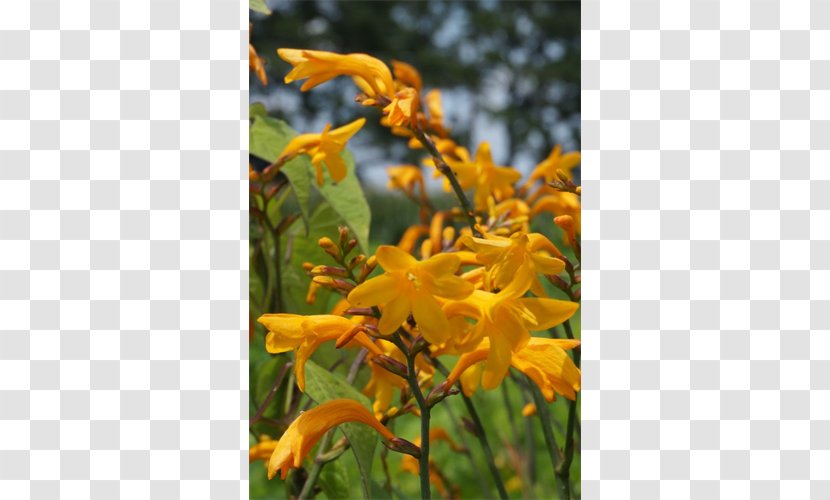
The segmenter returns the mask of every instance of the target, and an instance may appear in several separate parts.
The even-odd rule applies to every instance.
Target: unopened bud
[[[536,414],[537,408],[535,404],[533,403],[528,403],[523,407],[522,412],[523,417],[528,417],[532,416]]]
[[[347,227],[343,226],[339,226],[339,241],[341,246],[345,246],[347,244],[349,236],[349,231]]]
[[[413,342],[410,347],[410,352],[412,356],[414,356],[422,351],[427,348],[428,348],[429,344],[423,337],[419,335]]]
[[[421,450],[418,446],[402,438],[396,437],[384,442],[384,446],[385,446],[392,451],[405,454],[410,455],[416,458],[420,458]]]
[[[570,288],[568,284],[560,277],[556,275],[547,276],[553,285],[562,290],[566,292]]]
[[[568,239],[571,246],[574,246],[576,242],[575,230],[575,226],[574,221],[572,216],[568,215],[563,215],[554,218],[554,223],[562,229],[566,234]]]
[[[374,313],[372,309],[367,307],[363,308],[357,307],[350,307],[344,311],[344,315],[359,316],[366,316],[373,317]]]
[[[339,247],[328,237],[321,237],[318,241],[318,245],[328,254],[337,260],[339,260],[341,255]]]
[[[360,273],[357,281],[362,283],[375,268],[377,265],[377,259],[375,255],[371,255],[366,261]]]
[[[309,285],[309,286],[306,298],[306,304],[313,304],[316,300],[317,293],[321,285],[313,281]]]
[[[357,244],[357,240],[355,239],[350,239],[344,246],[344,255],[348,255],[355,247]]]
[[[303,269],[307,272],[311,272],[314,267],[315,269],[315,265],[313,263],[309,262],[304,262],[302,265]]]
[[[354,269],[366,260],[366,256],[363,254],[359,254],[350,260],[348,264],[349,269]]]
[[[444,399],[449,396],[454,395],[459,393],[458,389],[454,388],[446,389],[446,380],[440,384],[432,389],[428,395],[427,394],[426,402],[429,407],[433,406]]]
[[[328,276],[344,278],[348,277],[348,272],[344,269],[339,267],[323,265],[318,265],[311,269],[310,272],[313,276],[322,276],[320,275]]]
[[[392,357],[385,355],[379,355],[372,358],[372,361],[388,371],[401,377],[406,379],[408,375],[408,371],[407,366]]]

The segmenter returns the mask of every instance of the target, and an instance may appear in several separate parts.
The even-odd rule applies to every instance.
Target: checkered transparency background
[[[667,1],[583,1],[583,107],[584,251],[582,469],[584,498],[645,499],[777,499],[830,498],[830,213],[830,1],[781,0]]]
[[[234,498],[246,496],[247,338],[247,175],[247,4],[237,0],[31,0],[0,1],[0,496],[11,499]]]

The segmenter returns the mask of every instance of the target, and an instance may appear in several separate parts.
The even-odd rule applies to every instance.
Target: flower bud
[[[528,417],[532,416],[536,414],[537,408],[535,404],[533,403],[528,403],[523,407],[522,412],[523,417]]]
[[[321,237],[318,241],[318,245],[328,254],[332,256],[335,260],[339,260],[341,255],[339,247],[328,237]]]
[[[366,262],[361,270],[358,280],[359,283],[362,283],[375,268],[377,265],[377,259],[375,255],[371,255],[366,261]]]
[[[379,355],[372,358],[372,361],[388,371],[401,377],[406,379],[408,375],[408,370],[406,365],[387,355]]]
[[[350,307],[345,310],[343,314],[345,315],[358,316],[365,316],[374,317],[374,311],[370,308],[366,307],[362,308],[358,307]]]
[[[355,239],[350,239],[344,246],[344,255],[348,255],[355,247],[357,244],[357,240]]]
[[[320,287],[320,284],[313,281],[311,281],[308,290],[306,298],[306,304],[313,304],[316,300],[317,293]]]
[[[405,454],[410,455],[416,458],[420,458],[421,452],[421,448],[402,438],[395,437],[383,443],[386,447],[392,451]]]
[[[339,267],[322,265],[318,265],[311,269],[310,272],[313,276],[319,276],[323,275],[328,276],[344,278],[348,277],[348,272],[344,269]]]
[[[304,262],[302,265],[303,269],[307,272],[311,272],[314,267],[315,269],[315,265],[313,263],[309,262]]]
[[[362,263],[366,260],[366,256],[363,254],[359,254],[350,260],[348,264],[348,268],[352,270]]]
[[[431,407],[444,399],[449,396],[454,395],[459,393],[459,390],[455,388],[446,388],[446,380],[440,384],[432,389],[427,396],[426,399],[427,406]]]
[[[425,349],[428,348],[429,344],[423,337],[419,335],[413,342],[410,347],[410,352],[413,356],[419,353]]]
[[[477,425],[471,420],[466,417],[462,417],[462,424],[465,430],[466,430],[474,436],[478,436],[479,434]]]
[[[343,226],[339,226],[339,242],[341,247],[345,246],[348,241],[349,235],[349,230],[347,227]]]

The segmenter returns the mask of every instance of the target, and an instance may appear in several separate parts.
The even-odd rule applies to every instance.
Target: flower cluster
[[[298,390],[305,390],[304,364],[322,344],[357,349],[372,373],[363,391],[372,399],[372,413],[355,401],[341,400],[320,405],[301,414],[276,442],[266,438],[251,449],[251,459],[267,457],[269,477],[299,466],[322,434],[342,422],[361,422],[376,429],[391,449],[411,454],[402,465],[404,470],[419,471],[445,493],[447,489],[438,467],[428,457],[429,440],[444,440],[458,447],[442,428],[408,442],[396,437],[386,426],[392,420],[411,414],[428,421],[430,408],[456,392],[470,398],[479,387],[487,391],[503,384],[513,367],[515,377],[534,385],[548,404],[558,395],[574,401],[580,388],[578,344],[567,321],[578,311],[579,281],[580,187],[574,183],[573,170],[581,160],[578,152],[564,154],[558,146],[534,168],[524,183],[519,169],[495,164],[488,142],[479,144],[474,153],[453,141],[446,125],[439,90],[424,92],[422,78],[413,66],[394,60],[391,67],[367,54],[339,54],[315,50],[278,49],[279,56],[293,67],[285,77],[285,83],[303,80],[302,92],[340,76],[350,77],[358,89],[356,103],[381,110],[380,122],[396,135],[408,138],[409,148],[426,151],[421,165],[397,165],[389,168],[389,188],[400,191],[420,207],[421,220],[407,229],[398,245],[380,245],[372,255],[355,254],[356,242],[343,227],[338,239],[322,238],[318,243],[334,262],[309,262],[304,267],[310,278],[307,301],[313,303],[320,288],[330,289],[341,296],[329,314],[303,315],[283,313],[265,314],[257,319],[268,331],[264,346],[270,354],[295,351],[294,368]],[[277,166],[300,154],[311,158],[318,184],[323,184],[322,165],[336,183],[347,174],[340,152],[365,121],[361,118],[341,128],[295,137],[279,154]],[[434,209],[425,187],[424,168],[444,180],[444,189],[457,195],[460,207],[441,211]],[[540,401],[527,403],[524,414],[536,414]],[[542,234],[546,223],[554,229],[555,237]],[[456,360],[452,369],[445,369],[442,359]]]

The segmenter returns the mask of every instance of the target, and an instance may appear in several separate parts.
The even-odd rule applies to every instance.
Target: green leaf
[[[324,369],[310,360],[305,367],[306,384],[305,391],[307,395],[319,404],[335,399],[347,398],[361,402],[371,413],[372,409],[369,399],[349,384],[342,378]],[[347,423],[339,427],[349,441],[360,471],[363,489],[365,497],[370,498],[371,487],[371,469],[375,450],[377,443],[377,435],[375,430],[361,423]]]
[[[342,156],[347,166],[347,176],[337,184],[332,183],[326,171],[326,179],[323,186],[318,188],[322,196],[333,208],[354,234],[363,253],[369,253],[369,231],[371,219],[371,213],[367,200],[355,173],[355,165],[352,155],[345,149]]]
[[[272,13],[272,12],[268,7],[264,0],[249,0],[249,9],[268,15]]]
[[[306,295],[311,279],[302,268],[303,262],[311,262],[316,264],[327,263],[333,263],[330,256],[323,251],[317,243],[320,237],[325,236],[336,238],[338,227],[342,223],[339,217],[329,205],[324,202],[317,206],[309,220],[307,234],[303,229],[303,224],[295,222],[281,238],[281,256],[289,255],[289,262],[282,260],[282,292],[285,305],[285,310],[300,314],[321,314],[329,311],[330,301],[336,296],[328,290],[322,288],[318,291],[316,303],[310,305],[305,302]]]
[[[251,108],[251,114],[254,121],[250,128],[249,138],[250,142],[249,149],[251,154],[269,162],[274,162],[291,139],[298,134],[283,121],[268,117]],[[307,156],[301,155],[285,164],[280,171],[286,175],[294,190],[304,222],[308,222],[311,184],[310,174],[313,168]]]
[[[328,499],[343,499],[350,498],[351,493],[350,491],[347,471],[343,460],[338,459],[326,464],[323,468],[319,478],[319,484]]]

